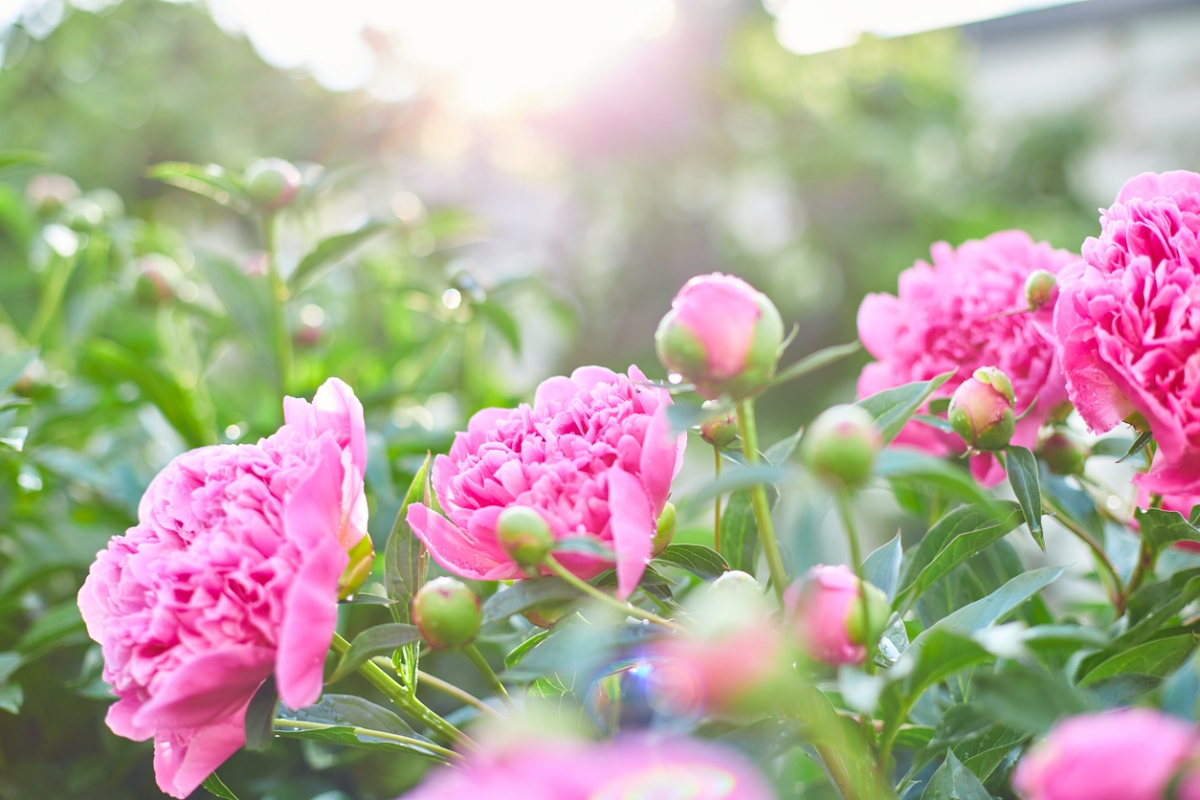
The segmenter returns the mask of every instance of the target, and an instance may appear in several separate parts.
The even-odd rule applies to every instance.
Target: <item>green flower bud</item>
[[[952,427],[969,447],[987,451],[1000,450],[1007,446],[1015,430],[1014,395],[1011,383],[1003,372],[994,367],[983,367],[976,370],[972,377],[961,384],[952,395],[948,413],[948,419]]]
[[[339,580],[338,587],[338,599],[343,600],[354,594],[365,582],[371,573],[374,563],[374,556],[373,543],[369,535],[363,535],[359,541],[348,552],[350,561]]]
[[[1045,270],[1036,270],[1027,277],[1024,288],[1029,309],[1035,310],[1049,302],[1057,283],[1056,275]]]
[[[429,582],[420,589],[412,601],[412,618],[423,638],[433,649],[448,649],[460,647],[473,641],[480,629],[482,620],[481,604],[476,594],[461,581],[450,577],[440,577]]]
[[[732,443],[736,438],[738,434],[737,419],[732,411],[710,419],[700,425],[700,434],[703,439],[710,444],[717,447],[725,447]]]
[[[496,525],[497,538],[501,545],[517,564],[528,571],[537,567],[543,560],[554,544],[554,538],[549,526],[539,512],[526,506],[510,506],[502,511],[498,517]]]
[[[652,554],[656,556],[662,552],[670,543],[674,535],[676,526],[676,508],[672,503],[667,502],[657,521],[656,533],[652,543]]]
[[[253,161],[243,173],[243,187],[248,197],[257,205],[268,211],[277,210],[290,204],[301,187],[303,180],[299,170],[290,162],[276,158],[266,158]]]
[[[886,626],[891,614],[891,605],[886,595],[881,589],[866,581],[860,581],[861,594],[866,598],[866,613],[869,619],[864,619],[864,605],[860,600],[850,603],[845,625],[851,641],[855,644],[871,645],[877,642]]]
[[[153,268],[145,268],[138,274],[134,288],[134,295],[137,302],[142,305],[152,307],[161,305],[169,301],[174,295],[171,285],[161,272]]]
[[[843,405],[830,408],[817,417],[805,433],[801,446],[801,460],[809,470],[823,479],[837,486],[853,488],[863,485],[870,477],[875,459],[883,446],[883,440],[871,414],[860,406]]]
[[[1089,454],[1086,448],[1079,444],[1071,437],[1061,432],[1055,432],[1042,439],[1037,453],[1052,472],[1059,475],[1074,475],[1083,473],[1086,461]]]

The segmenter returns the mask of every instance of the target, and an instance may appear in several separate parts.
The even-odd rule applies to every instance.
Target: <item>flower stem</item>
[[[865,633],[867,652],[866,668],[869,672],[873,670],[873,659],[878,642],[871,642],[872,628],[868,598],[865,590],[861,585],[864,581],[862,569],[862,558],[860,542],[850,503],[850,493],[844,490],[837,492],[837,504],[839,512],[849,543],[853,570],[860,583],[859,591],[863,617],[863,629]]]
[[[511,710],[516,710],[515,704],[495,672],[480,652],[476,645],[472,643],[462,648],[462,652],[468,657],[488,682],[494,692],[505,704]]]
[[[783,596],[788,580],[774,531],[765,487],[760,482],[752,487],[752,501],[760,536],[776,596],[782,607]],[[753,398],[748,398],[739,402],[737,412],[739,431],[742,441],[744,459],[748,468],[757,465],[759,461],[757,434]]]
[[[721,495],[719,494],[715,497],[714,508],[714,549],[719,555],[721,548]],[[714,457],[714,478],[719,480],[721,473],[721,456],[720,449],[715,445],[713,445]]]
[[[274,213],[267,213],[262,218],[262,239],[267,261],[269,283],[275,326],[275,342],[276,356],[278,361],[280,386],[285,393],[291,390],[292,353],[292,344],[287,324],[286,304],[289,294],[287,286],[280,273],[277,262]]]
[[[377,730],[354,727],[352,732],[357,736],[366,736],[416,747],[430,752],[446,762],[461,760],[465,757],[451,750],[439,746],[427,741]],[[275,728],[290,728],[306,730],[322,730],[340,726],[301,720],[294,720],[277,718],[272,721]]]
[[[683,631],[683,627],[674,622],[617,599],[571,573],[548,554],[543,561],[544,565],[565,581],[585,594],[621,611],[628,616],[652,622],[675,631]]]
[[[1108,587],[1110,596],[1119,617],[1125,612],[1125,589],[1115,567],[1097,540],[1089,533],[1056,508],[1051,500],[1047,500],[1043,502],[1043,510],[1053,514],[1056,521],[1074,534],[1091,549],[1098,563],[1104,568],[1104,572],[1108,577]]]
[[[488,714],[499,715],[496,710],[474,696],[458,687],[435,676],[418,670],[418,677],[420,682],[434,689]]]

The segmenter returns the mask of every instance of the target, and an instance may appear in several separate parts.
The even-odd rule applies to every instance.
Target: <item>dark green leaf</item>
[[[86,640],[84,623],[77,603],[72,599],[48,609],[35,619],[18,640],[16,650],[23,654],[43,653],[53,649]]]
[[[16,165],[32,164],[43,165],[50,163],[50,155],[44,152],[26,149],[2,149],[0,153],[0,169]]]
[[[1087,687],[1088,695],[1104,708],[1118,708],[1130,706],[1140,698],[1156,689],[1164,681],[1160,676],[1135,673],[1124,673],[1096,681]]]
[[[406,520],[407,505],[422,502],[431,457],[427,454],[424,462],[413,478],[396,518],[385,547],[384,558],[384,582],[388,596],[396,603],[393,607],[393,615],[397,622],[404,623],[411,621],[410,612],[411,599],[424,583],[428,560],[426,552],[421,542],[413,533]]]
[[[661,602],[666,603],[673,602],[673,588],[671,582],[651,566],[647,565],[639,582],[639,588]]]
[[[501,589],[487,599],[483,606],[483,621],[485,625],[497,621],[506,620],[513,615],[522,613],[543,604],[569,602],[581,598],[580,591],[556,576],[518,581],[511,587]]]
[[[743,467],[726,471],[718,478],[703,487],[680,504],[680,511],[692,509],[708,500],[718,496],[764,484],[774,484],[781,480],[787,473],[774,465]]]
[[[0,394],[7,392],[17,381],[31,362],[36,358],[38,350],[30,349],[0,357]]]
[[[953,752],[949,750],[945,760],[931,778],[922,795],[922,800],[991,800],[991,796],[973,773],[960,762]]]
[[[1100,439],[1093,444],[1090,449],[1090,454],[1096,456],[1119,457],[1124,456],[1134,444],[1134,439],[1122,436],[1115,436]]]
[[[893,598],[898,584],[903,552],[899,531],[893,539],[870,554],[865,560],[862,566],[863,577],[888,595],[889,600]]]
[[[1038,480],[1038,467],[1036,458],[1028,448],[1012,445],[1006,448],[1006,469],[1010,485],[1021,507],[1025,521],[1034,540],[1042,551],[1045,551],[1044,535],[1041,522],[1042,510],[1041,495]]]
[[[24,700],[24,693],[23,688],[20,684],[13,682],[0,683],[0,709],[14,715],[19,714]]]
[[[1163,638],[1156,638],[1116,654],[1100,663],[1088,672],[1079,682],[1079,686],[1088,686],[1107,678],[1129,673],[1162,677],[1172,672],[1184,663],[1196,644],[1196,638],[1192,633],[1188,632],[1180,635]]]
[[[238,800],[237,796],[222,782],[214,771],[202,783],[203,788],[213,795],[224,800]]]
[[[1137,509],[1134,514],[1139,524],[1141,537],[1152,549],[1155,554],[1168,545],[1181,541],[1200,543],[1200,532],[1178,512],[1159,509]]]
[[[929,414],[917,414],[912,417],[913,420],[948,434],[955,434],[954,428],[947,419]]]
[[[1185,606],[1200,596],[1200,569],[1183,570],[1173,575],[1169,579],[1142,587],[1129,599],[1128,611],[1131,625],[1125,632],[1111,641],[1107,646],[1083,659],[1080,663],[1075,676],[1080,681],[1101,664],[1130,650],[1136,646],[1154,638],[1161,638],[1160,628]]]
[[[158,180],[205,197],[230,208],[242,214],[249,214],[252,207],[239,182],[233,177],[227,174],[222,167],[212,164],[205,166],[183,162],[165,162],[149,166],[146,176],[151,179]]]
[[[542,630],[524,641],[506,655],[504,661],[506,669],[511,669],[517,665],[528,651],[542,642],[552,634],[553,630]]]
[[[1131,458],[1145,448],[1153,438],[1153,431],[1148,431],[1139,435],[1127,452],[1122,457],[1118,459],[1117,463],[1121,463]]]
[[[421,634],[414,625],[402,623],[389,623],[369,628],[355,637],[346,653],[342,657],[327,683],[333,683],[346,677],[371,658],[382,655],[389,655],[399,648],[419,640]]]
[[[722,556],[711,548],[696,544],[674,544],[668,546],[654,558],[657,560],[685,570],[707,581],[714,580],[730,568]]]
[[[570,536],[555,542],[552,552],[557,553],[569,553],[586,555],[601,559],[606,559],[610,561],[615,561],[616,555],[612,549],[598,539],[588,535]]]
[[[1163,710],[1180,718],[1196,721],[1200,716],[1200,654],[1192,656],[1188,661],[1166,680],[1163,686],[1161,706]]]
[[[883,391],[855,403],[867,410],[874,416],[885,442],[891,442],[909,420],[921,407],[932,394],[955,374],[952,370],[927,381],[914,382]]]
[[[504,307],[493,301],[489,300],[479,303],[474,303],[471,307],[491,323],[503,337],[508,344],[514,354],[519,354],[521,349],[521,342],[519,326],[509,312]]]
[[[275,731],[280,736],[313,740],[355,747],[413,754],[440,759],[442,758],[418,744],[375,735],[379,733],[402,737],[419,742],[428,741],[416,733],[400,717],[388,710],[356,696],[326,694],[315,705],[296,711],[280,706]],[[320,728],[289,726],[287,721],[295,721],[312,725],[329,726]]]
[[[973,683],[973,703],[991,719],[1012,729],[1035,735],[1045,733],[1060,718],[1097,710],[1096,704],[1069,684],[1060,674],[1052,674],[1044,670],[1020,664],[1013,664],[1003,672],[976,676]]]
[[[741,489],[731,494],[722,514],[720,534],[721,538],[721,553],[726,558],[730,568],[754,574],[757,562],[758,529],[753,507],[751,489]]]
[[[313,250],[302,258],[288,279],[289,286],[297,293],[302,291],[319,277],[323,270],[333,266],[357,248],[378,235],[394,228],[394,224],[381,222],[369,222],[354,231],[333,235],[321,240]]]
[[[266,750],[271,744],[273,727],[278,700],[278,696],[274,675],[268,677],[255,693],[247,708],[244,723],[246,740],[245,747],[252,751]]]
[[[850,343],[828,347],[811,354],[777,373],[769,385],[775,386],[802,376],[856,353],[863,347],[858,341]]]
[[[992,655],[978,643],[960,632],[936,626],[924,632],[914,640],[896,668],[899,674],[905,675],[901,683],[905,694],[914,699],[929,687],[961,669],[991,659]]]
[[[954,746],[951,751],[961,760],[963,765],[981,781],[986,781],[1018,745],[1030,738],[1027,734],[997,724],[979,736]]]
[[[1066,567],[1045,567],[1019,574],[992,593],[953,612],[938,622],[926,633],[938,628],[968,633],[972,633],[997,622],[1016,609],[1028,599],[1060,576]]]
[[[992,503],[992,497],[978,486],[968,471],[944,460],[909,449],[889,449],[880,454],[875,466],[876,474],[890,480],[902,480],[916,484],[922,488],[938,490],[946,496],[960,499],[970,503]]]

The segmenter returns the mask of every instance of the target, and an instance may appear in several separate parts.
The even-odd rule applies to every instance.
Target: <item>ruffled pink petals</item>
[[[617,554],[618,598],[625,599],[636,589],[651,555],[653,539],[656,527],[656,520],[651,508],[650,501],[641,483],[632,475],[618,468],[608,472],[608,487],[611,516],[610,521],[614,548]]]
[[[522,578],[525,574],[513,563],[504,564],[490,557],[479,548],[478,544],[442,516],[421,504],[410,504],[405,517],[416,536],[424,543],[430,554],[439,565],[455,574],[474,580],[496,580]]]
[[[217,768],[245,743],[244,721],[246,708],[244,704],[238,711],[214,724],[194,729],[161,731],[155,738],[154,766],[158,785],[163,792],[175,798],[186,798]]]
[[[164,681],[154,686],[151,698],[140,707],[131,719],[132,725],[139,729],[194,728],[213,723],[230,715],[246,704],[270,671],[275,654],[272,649],[260,647],[238,647],[203,654],[191,660],[168,675]]]
[[[710,378],[717,380],[726,380],[742,372],[753,338],[755,327],[761,313],[752,293],[741,280],[730,276],[702,276],[690,280],[677,295],[672,305],[677,311],[679,320],[701,343],[707,355]]]
[[[670,423],[667,417],[665,407],[660,407],[652,417],[645,433],[641,448],[638,469],[640,473],[644,491],[656,515],[661,512],[668,498],[671,483],[682,463],[683,450],[686,445],[686,433],[672,435]]]
[[[349,561],[349,556],[336,540],[327,538],[308,556],[307,561],[296,576],[286,596],[286,613],[281,626],[275,672],[278,691],[283,702],[291,708],[301,708],[316,702],[321,692],[325,655],[331,644],[336,626],[338,582]]]

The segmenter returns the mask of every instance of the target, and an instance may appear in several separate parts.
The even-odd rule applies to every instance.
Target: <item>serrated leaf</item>
[[[926,589],[966,559],[1002,538],[1019,524],[1023,517],[1019,504],[1007,501],[974,505],[953,509],[932,527],[906,561],[900,588],[895,599],[896,607],[908,607]]]
[[[1036,544],[1045,553],[1044,535],[1041,521],[1042,511],[1041,496],[1038,479],[1038,467],[1036,458],[1028,448],[1011,445],[1006,448],[1006,472],[1015,496],[1021,507],[1025,521]]]
[[[551,576],[518,581],[513,586],[499,590],[488,598],[483,605],[483,625],[505,620],[513,615],[525,612],[543,604],[568,602],[578,599],[582,596],[579,590],[557,577]]]
[[[722,514],[720,531],[721,543],[721,552],[732,569],[754,574],[757,562],[758,528],[753,508],[752,493],[750,489],[741,489],[731,494]]]
[[[431,456],[427,454],[421,467],[414,476],[399,510],[385,547],[384,558],[384,584],[389,598],[394,601],[393,616],[398,623],[411,622],[410,600],[424,583],[428,559],[423,545],[413,533],[406,520],[407,507],[413,503],[420,503],[423,497]]]
[[[313,250],[304,256],[288,278],[288,284],[294,293],[299,293],[318,279],[323,271],[333,266],[360,246],[379,235],[394,228],[394,224],[382,222],[368,222],[355,230],[330,236],[320,241]]]
[[[201,784],[203,788],[213,795],[224,800],[238,800],[237,796],[222,782],[214,771]]]
[[[850,343],[832,346],[815,352],[805,357],[777,373],[769,385],[773,387],[800,377],[856,353],[863,348],[858,341]]]
[[[855,403],[872,414],[885,442],[890,443],[914,414],[918,411],[931,395],[955,374],[953,370],[926,381],[918,381],[883,391]]]
[[[1097,665],[1080,680],[1079,685],[1085,687],[1107,678],[1129,673],[1162,677],[1175,670],[1184,663],[1196,644],[1196,636],[1189,631],[1179,635],[1153,639],[1116,654]]]
[[[520,330],[516,321],[506,309],[494,301],[488,300],[480,303],[473,303],[471,308],[489,321],[504,338],[514,354],[519,354],[521,350],[521,343]]]
[[[244,723],[246,740],[245,744],[246,750],[257,751],[265,750],[271,745],[275,714],[278,703],[278,696],[274,675],[268,677],[255,693],[247,707]]]
[[[35,348],[10,354],[0,358],[0,395],[8,391],[20,378],[32,361],[37,357],[38,352]]]
[[[252,207],[239,182],[218,165],[201,165],[184,162],[163,162],[147,168],[146,177],[155,180],[159,180],[181,189],[203,196],[242,214],[250,214]]]
[[[864,561],[862,567],[863,578],[886,593],[890,601],[894,596],[898,585],[903,554],[900,532],[892,540],[872,552]]]
[[[420,639],[420,633],[414,625],[402,623],[387,623],[369,628],[355,637],[346,653],[342,657],[326,684],[331,684],[344,678],[370,659],[377,656],[388,655],[399,649]]]
[[[959,761],[952,751],[948,751],[945,760],[931,778],[922,795],[920,800],[992,800],[991,796],[972,772]]]
[[[655,560],[681,568],[707,581],[712,581],[730,569],[723,557],[713,549],[706,546],[695,544],[674,544],[668,546],[656,556]]]
[[[1135,518],[1138,522],[1141,536],[1154,553],[1171,544],[1182,541],[1200,543],[1200,532],[1179,512],[1160,509],[1136,509]]]

